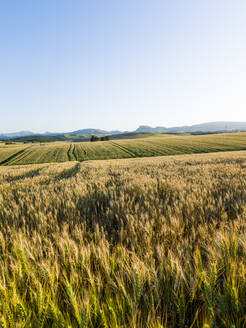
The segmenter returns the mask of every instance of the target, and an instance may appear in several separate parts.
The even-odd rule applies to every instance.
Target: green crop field
[[[8,164],[24,164],[28,161],[64,161],[68,155],[71,162],[10,166],[0,166],[0,327],[11,328],[53,327],[70,328],[216,328],[246,328],[246,151],[145,158],[138,158],[80,162],[72,159],[84,159],[83,153],[84,149],[89,156],[99,158],[99,149],[105,153],[101,156],[152,154],[171,151],[212,151],[229,148],[240,148],[245,142],[245,134],[239,134],[223,137],[189,138],[185,139],[165,137],[154,139],[122,142],[105,144],[54,144],[43,146],[8,146],[2,148],[2,162],[10,155]],[[150,144],[151,153],[146,152]]]
[[[246,133],[232,133],[228,134],[220,134],[196,136],[186,135],[162,135],[160,134],[152,135],[142,138],[114,140],[108,141],[72,143],[66,142],[56,142],[40,144],[38,143],[6,145],[0,142],[0,165],[14,165],[33,164],[55,162],[78,161],[139,157],[145,157],[182,154],[202,153],[226,151],[241,150],[246,150]]]

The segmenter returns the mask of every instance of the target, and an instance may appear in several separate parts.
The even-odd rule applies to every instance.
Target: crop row
[[[158,135],[144,138],[130,139],[101,142],[67,143],[63,143],[35,144],[6,147],[0,147],[0,165],[12,165],[33,164],[55,162],[80,161],[125,158],[138,157],[147,157],[173,155],[216,152],[225,151],[242,150],[246,150],[246,133],[235,133],[233,134],[210,135],[200,136],[176,136]]]

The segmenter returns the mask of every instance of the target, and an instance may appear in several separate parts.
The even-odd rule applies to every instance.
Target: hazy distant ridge
[[[15,138],[28,136],[35,135],[35,133],[28,131],[22,131],[18,132],[8,133],[0,134],[0,139],[6,139]]]
[[[230,131],[246,131],[246,122],[230,122],[220,121],[218,122],[212,122],[193,125],[189,126],[173,127],[168,128],[166,127],[160,127],[162,126],[157,127],[143,126],[145,125],[140,126],[135,132],[144,132],[163,133],[167,133],[198,132],[209,132]]]

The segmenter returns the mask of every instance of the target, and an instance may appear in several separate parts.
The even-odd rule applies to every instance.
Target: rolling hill
[[[108,141],[88,142],[67,142],[62,141],[56,142],[30,143],[19,143],[7,144],[4,142],[0,143],[0,165],[20,165],[56,162],[77,161],[81,162],[90,160],[146,157],[202,153],[242,150],[246,150],[246,132],[240,133],[215,134],[205,135],[179,135],[157,134],[146,134],[142,133],[138,139],[135,134],[130,139],[112,139]]]

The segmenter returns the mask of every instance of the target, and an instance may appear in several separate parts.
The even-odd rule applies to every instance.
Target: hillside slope
[[[148,157],[170,155],[217,152],[223,151],[246,150],[246,133],[231,133],[229,134],[201,135],[197,136],[187,135],[150,135],[140,138],[92,142],[75,143],[63,142],[59,142],[36,144],[31,143],[27,144],[19,143],[8,145],[0,142],[0,165],[13,165],[56,162],[97,160],[100,159],[109,159],[141,157]]]

